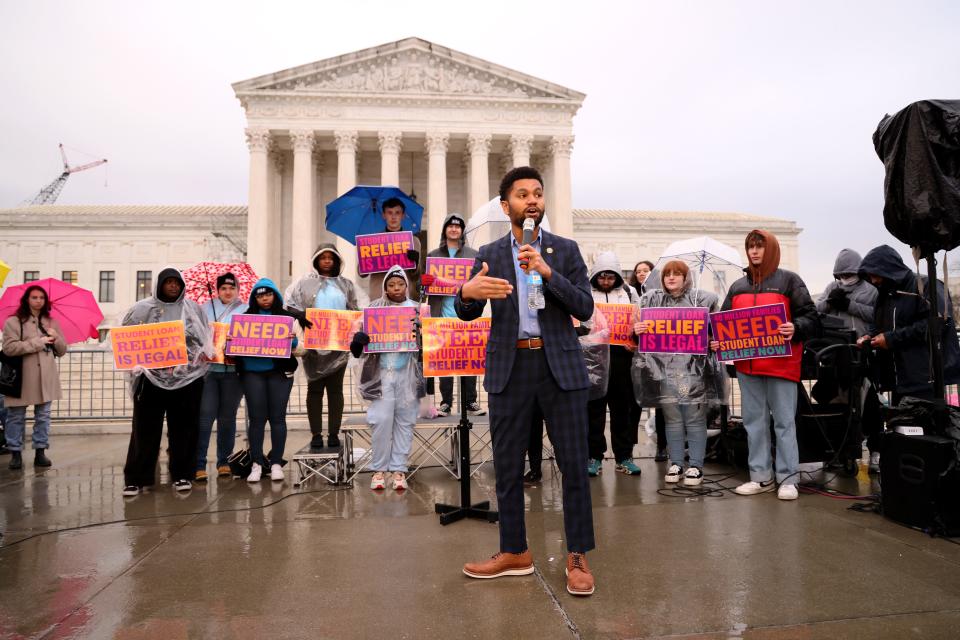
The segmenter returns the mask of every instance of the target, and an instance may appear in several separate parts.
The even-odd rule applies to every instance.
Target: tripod
[[[472,429],[472,423],[468,420],[467,405],[463,387],[463,377],[459,381],[460,420],[458,424],[460,485],[460,505],[435,503],[435,511],[440,517],[440,525],[445,525],[467,518],[486,520],[491,523],[497,522],[499,518],[497,511],[491,510],[489,501],[471,504],[470,469],[470,433]]]

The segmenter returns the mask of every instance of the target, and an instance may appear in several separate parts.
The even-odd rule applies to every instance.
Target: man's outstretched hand
[[[489,269],[488,264],[484,262],[480,271],[461,287],[461,297],[465,303],[476,300],[505,299],[513,292],[513,287],[510,282],[504,279],[487,276]]]

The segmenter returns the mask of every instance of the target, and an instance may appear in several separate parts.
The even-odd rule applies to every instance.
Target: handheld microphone
[[[522,228],[522,245],[529,245],[533,240],[533,234],[535,226],[535,221],[529,217],[524,220]],[[520,264],[522,268],[526,269],[528,264],[526,260],[521,260]]]

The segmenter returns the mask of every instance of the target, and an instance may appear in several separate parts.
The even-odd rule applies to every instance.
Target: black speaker
[[[892,520],[933,533],[946,536],[960,536],[960,474],[954,440],[930,435],[908,436],[892,432],[884,433],[881,445],[880,470],[881,498],[883,514]]]

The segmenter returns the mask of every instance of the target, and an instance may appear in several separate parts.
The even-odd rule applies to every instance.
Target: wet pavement
[[[497,526],[476,520],[439,526],[433,504],[459,501],[458,483],[442,468],[420,470],[404,494],[370,492],[368,474],[360,474],[353,489],[314,482],[295,490],[291,468],[284,483],[215,479],[179,496],[166,484],[133,499],[120,496],[127,437],[120,435],[63,435],[70,427],[55,428],[50,452],[54,468],[35,473],[29,451],[23,473],[6,470],[7,456],[0,457],[0,638],[111,638],[121,640],[201,638],[684,638],[712,639],[960,638],[960,545],[894,524],[878,515],[847,510],[853,501],[803,493],[797,502],[780,502],[773,493],[745,498],[721,490],[704,497],[661,489],[665,464],[653,462],[647,439],[637,448],[642,477],[617,474],[610,459],[592,483],[598,550],[588,556],[599,585],[593,598],[574,598],[565,592],[559,476],[551,463],[544,462],[544,483],[526,490],[528,536],[538,569],[535,575],[478,582],[459,572],[464,561],[485,558],[497,550]],[[871,479],[863,473],[855,479],[834,479],[830,487],[862,496],[877,491]],[[473,476],[473,498],[494,500],[492,470],[488,464]],[[722,465],[707,465],[709,479],[732,488],[743,476]],[[290,431],[287,456],[309,441],[308,431]]]

